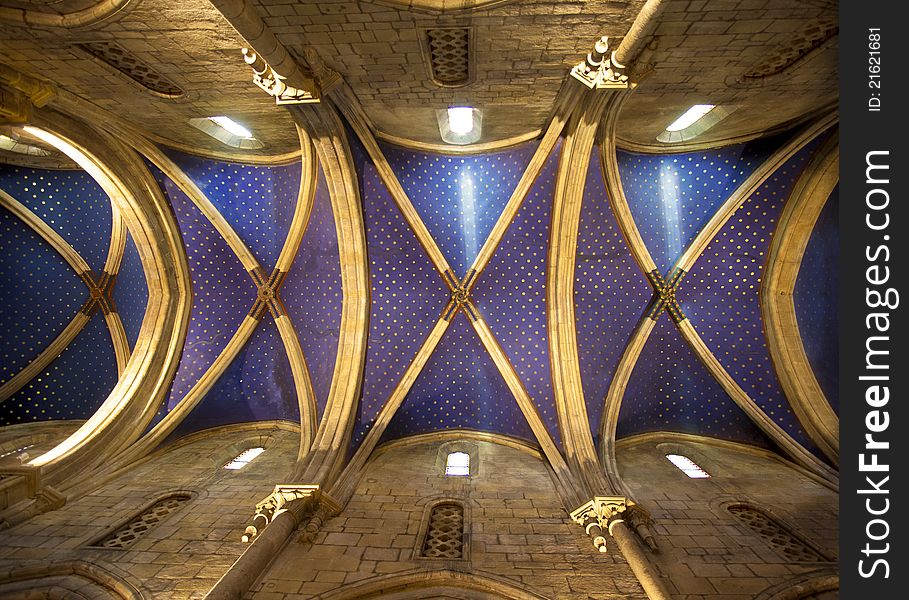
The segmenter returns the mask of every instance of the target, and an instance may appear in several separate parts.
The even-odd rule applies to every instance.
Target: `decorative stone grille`
[[[754,68],[744,74],[745,79],[758,79],[766,77],[782,72],[815,49],[826,43],[829,39],[838,34],[838,24],[834,21],[828,22],[816,22],[801,31],[792,33],[788,43],[779,47]]]
[[[430,558],[458,559],[463,558],[463,537],[464,519],[463,506],[451,503],[436,505],[432,510],[426,535],[423,545],[421,555]]]
[[[130,546],[161,521],[191,500],[190,495],[181,494],[168,497],[160,500],[107,535],[91,545],[96,547],[124,549]]]
[[[433,79],[439,84],[445,86],[455,86],[464,85],[470,82],[469,51],[469,30],[465,28],[445,28],[443,29],[430,29],[426,31],[430,63]]]
[[[77,47],[112,67],[154,93],[169,97],[178,97],[184,94],[183,90],[171,82],[164,76],[147,65],[129,51],[115,42],[104,41],[100,42],[77,43]]]
[[[776,521],[764,513],[746,505],[733,505],[726,509],[740,521],[756,533],[772,548],[791,562],[823,562],[827,560],[818,553],[792,534]]]

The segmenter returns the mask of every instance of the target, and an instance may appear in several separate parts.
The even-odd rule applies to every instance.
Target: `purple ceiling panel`
[[[778,140],[773,139],[734,145],[704,151],[666,155],[636,154],[625,152],[618,152],[619,171],[628,203],[644,242],[661,272],[665,273],[716,210],[729,196],[766,158]]]
[[[0,382],[5,382],[34,360],[59,335],[89,297],[88,289],[67,262],[44,240],[5,209],[0,214],[0,299],[4,307],[0,319]],[[116,362],[110,336],[99,311],[64,351],[41,373],[0,406],[0,425],[57,419],[85,419],[90,417],[111,391],[117,380]],[[32,211],[74,248],[97,274],[103,267],[109,247],[111,227],[111,207],[107,195],[88,174],[80,170],[49,170],[0,165],[0,187]]]
[[[121,318],[131,349],[135,346],[147,306],[148,296],[148,290],[143,268],[137,249],[131,235],[128,234],[123,258],[113,291],[113,297],[116,309]]]
[[[0,299],[4,307],[0,314],[0,354],[2,358],[0,380],[5,382],[24,368],[44,350],[64,329],[88,298],[88,290],[67,262],[36,233],[8,211],[2,210],[0,214]]]
[[[15,199],[28,208],[59,234],[81,255],[96,274],[102,270],[107,256],[111,231],[111,205],[107,195],[89,174],[82,170],[60,170],[38,169],[6,165],[0,165],[0,187]]]
[[[63,352],[45,371],[37,376],[19,391],[0,405],[0,425],[60,419],[89,419],[111,392],[118,380],[116,361],[110,336],[102,315],[99,311]]]
[[[651,297],[651,288],[632,257],[610,206],[602,173],[599,148],[594,147],[588,168],[578,236],[575,289],[575,314],[579,357],[582,381],[590,426],[594,436],[598,437],[605,397],[631,333]]]
[[[618,438],[651,431],[670,431],[696,434],[749,443],[770,448],[771,443],[727,395],[686,344],[675,326],[667,316],[661,315],[644,347],[631,375],[622,403],[617,428]]]
[[[777,379],[766,343],[760,309],[760,286],[771,240],[780,214],[793,186],[817,144],[815,140],[774,173],[732,216],[694,265],[677,293],[685,313],[708,347],[730,374],[758,405],[790,435],[807,447],[812,447],[791,410]]]
[[[546,263],[551,217],[551,211],[559,151],[558,145],[530,190],[519,212],[507,231],[500,246],[476,284],[473,294],[477,305],[527,389],[551,435],[560,444],[560,435],[551,380],[545,299]]]
[[[299,423],[299,405],[289,362],[276,326],[267,316],[256,330],[248,343],[212,389],[175,431],[174,438],[194,431],[226,424],[268,420],[286,420]]]
[[[448,291],[401,215],[380,179],[376,170],[360,144],[351,133],[351,146],[359,180],[365,220],[372,289],[369,339],[362,395],[351,444],[356,447],[363,439],[403,373],[437,320],[449,297]]]
[[[211,160],[179,153],[174,151],[168,151],[168,155],[199,187],[234,229],[257,258],[265,271],[271,272],[283,246],[297,203],[301,174],[301,164],[296,162],[281,166],[248,166]]]
[[[177,218],[188,257],[193,289],[192,317],[179,367],[167,401],[167,410],[173,409],[210,366],[234,334],[252,306],[257,296],[256,287],[238,259],[212,225],[183,192],[168,178],[155,168],[151,167]]]
[[[839,286],[839,195],[837,186],[828,198],[811,235],[803,257],[794,292],[794,300],[797,319],[804,347],[815,375],[833,409],[837,412],[839,405],[839,338],[838,334]]]
[[[342,302],[342,291],[338,243],[331,201],[324,174],[320,168],[312,212],[304,237],[291,269],[282,285],[281,294],[289,316],[296,330],[307,361],[320,414],[323,412],[330,388],[337,354]]]
[[[427,363],[383,435],[384,440],[441,430],[464,428],[504,434],[530,441],[536,441],[516,401],[465,316],[458,313],[449,327],[432,357]]]
[[[530,142],[502,152],[467,156],[428,154],[404,149],[389,145],[383,145],[383,151],[408,196],[427,228],[458,277],[463,278],[509,199],[537,146],[538,142]]]

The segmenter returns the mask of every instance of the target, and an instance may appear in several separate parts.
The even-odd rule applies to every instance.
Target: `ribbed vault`
[[[64,298],[39,290],[55,317],[35,329],[40,342],[14,345],[4,366],[0,401],[19,402],[17,394],[77,354],[78,342],[104,319],[119,380],[66,416],[89,420],[61,446],[31,463],[73,496],[171,441],[206,428],[252,421],[294,421],[301,427],[294,481],[321,486],[327,513],[348,500],[364,465],[380,443],[417,434],[467,429],[538,446],[568,507],[575,507],[602,493],[631,497],[619,474],[615,457],[620,437],[669,430],[772,448],[829,487],[837,486],[837,415],[825,393],[831,386],[812,336],[834,325],[832,312],[810,321],[805,308],[833,294],[814,273],[829,248],[836,220],[820,217],[835,188],[836,113],[816,106],[758,133],[741,131],[680,153],[636,143],[633,151],[620,148],[621,127],[645,90],[647,60],[658,60],[667,50],[643,47],[655,24],[633,26],[616,53],[638,61],[630,84],[584,87],[583,63],[570,78],[562,69],[559,88],[535,139],[443,152],[424,143],[401,146],[386,142],[367,108],[375,105],[357,75],[345,80],[331,68],[347,64],[306,47],[290,53],[245,2],[217,2],[239,31],[290,63],[320,102],[290,106],[279,121],[298,145],[276,159],[232,162],[182,143],[167,147],[120,116],[59,88],[50,108],[33,103],[34,122],[61,127],[70,143],[84,144],[85,167],[99,184],[72,197],[81,202],[101,190],[109,196],[112,217],[106,252],[81,244],[99,229],[89,220],[43,210],[51,187],[29,186],[32,179],[82,176],[9,166],[0,171],[6,271],[28,281],[36,274],[16,266],[7,239],[30,245],[29,260],[41,262]],[[45,505],[5,513],[5,519],[23,519]],[[244,581],[227,578],[218,594],[244,588]],[[304,503],[296,503],[284,521],[299,518]],[[22,93],[32,88],[2,72]],[[76,290],[86,298],[79,308],[69,298]],[[63,471],[70,464],[86,468],[71,477]],[[138,287],[140,259],[148,289]],[[141,205],[158,211],[142,221]]]

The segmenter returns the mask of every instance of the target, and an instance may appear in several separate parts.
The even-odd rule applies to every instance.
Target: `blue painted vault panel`
[[[331,383],[337,355],[342,302],[342,292],[338,242],[331,202],[324,174],[320,168],[312,212],[308,226],[294,263],[283,284],[281,294],[289,316],[296,330],[307,361],[320,414],[324,411]]]
[[[388,161],[427,228],[458,277],[463,278],[509,199],[537,146],[537,142],[530,142],[505,151],[487,154],[466,156],[430,154],[408,150],[385,144],[382,147]]]

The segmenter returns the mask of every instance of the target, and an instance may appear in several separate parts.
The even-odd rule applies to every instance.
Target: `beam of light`
[[[476,196],[475,187],[470,170],[466,169],[459,174],[459,181],[461,224],[463,233],[465,256],[468,262],[472,260],[478,253],[477,217]]]
[[[209,119],[230,133],[238,137],[245,139],[253,139],[253,133],[227,116],[211,116]]]
[[[474,127],[473,107],[449,107],[448,111],[449,127],[452,133],[462,135],[470,133]]]
[[[709,113],[716,106],[711,104],[698,104],[691,107],[682,115],[666,127],[666,131],[673,132],[683,130],[690,126]]]
[[[663,223],[666,233],[665,238],[670,262],[681,253],[681,223],[678,173],[673,165],[663,164],[660,169],[659,182],[659,197]]]

